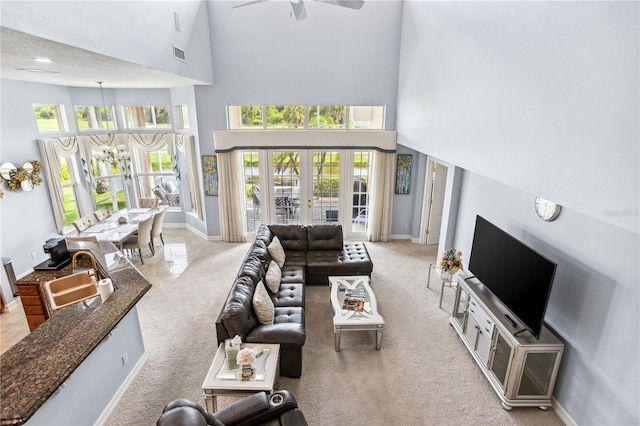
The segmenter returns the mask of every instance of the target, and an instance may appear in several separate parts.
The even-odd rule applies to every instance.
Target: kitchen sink
[[[98,295],[98,289],[94,280],[87,270],[67,276],[49,281],[45,282],[45,289],[51,305],[52,309],[59,309],[64,307],[84,300]]]

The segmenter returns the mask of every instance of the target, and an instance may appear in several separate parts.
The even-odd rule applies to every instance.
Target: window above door
[[[228,106],[228,130],[281,130],[286,129],[309,130],[384,130],[384,106],[357,106],[335,105],[245,105],[241,106]]]

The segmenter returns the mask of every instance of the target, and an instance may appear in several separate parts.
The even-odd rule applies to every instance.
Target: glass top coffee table
[[[335,350],[339,352],[341,333],[345,331],[376,331],[376,349],[381,349],[382,334],[385,322],[377,309],[377,302],[375,294],[369,285],[369,276],[330,276],[329,281],[332,307],[334,311],[333,324],[334,324]]]
[[[277,386],[279,375],[279,344],[259,344],[245,343],[241,344],[241,348],[254,348],[258,347],[263,349],[263,354],[257,358],[253,366],[256,370],[254,375],[250,380],[244,381],[239,378],[240,370],[228,371],[224,343],[220,343],[213,361],[202,386],[207,410],[213,413],[217,411],[216,396],[246,396],[263,391],[273,392]]]

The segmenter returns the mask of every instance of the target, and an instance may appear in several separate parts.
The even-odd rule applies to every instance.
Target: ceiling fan
[[[318,2],[325,3],[342,7],[359,10],[363,6],[364,2],[363,0],[313,0]],[[304,20],[307,16],[306,11],[303,0],[289,0],[292,10],[293,14],[298,21]],[[247,6],[265,2],[270,1],[271,0],[254,0],[246,3],[233,6],[235,8]]]

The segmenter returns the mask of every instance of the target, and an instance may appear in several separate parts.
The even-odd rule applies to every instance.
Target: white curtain
[[[244,229],[244,213],[242,208],[241,199],[238,195],[243,193],[241,181],[239,177],[239,173],[241,162],[241,151],[233,151],[231,152],[218,154],[219,180],[219,195],[220,215],[222,240],[228,242],[245,242]]]
[[[369,223],[367,235],[369,241],[391,241],[392,208],[395,179],[396,153],[386,153],[378,151],[374,151],[373,156],[373,172],[370,184],[371,192],[371,199],[369,211]]]
[[[189,178],[189,188],[191,195],[191,204],[197,215],[201,221],[203,218],[202,212],[201,195],[198,162],[196,157],[195,142],[193,135],[180,134],[176,134],[176,148],[181,152],[185,153]]]
[[[54,214],[54,217],[58,231],[62,231],[65,225],[65,214],[60,174],[60,163],[59,156],[72,157],[78,150],[78,143],[76,137],[55,138],[47,138],[38,141],[42,155],[44,167],[44,172],[46,177]]]
[[[128,134],[130,144],[138,150],[146,152],[154,152],[159,150],[163,147],[168,144],[168,152],[171,158],[172,164],[172,169],[175,169],[175,154],[174,143],[168,143],[173,141],[174,134],[161,133],[163,134]],[[150,165],[140,160],[139,154],[137,156],[138,160],[136,164],[138,168],[136,172],[151,172],[151,170],[145,167],[150,167]],[[125,180],[131,180],[131,167],[130,160],[126,160],[124,173],[125,175]]]

